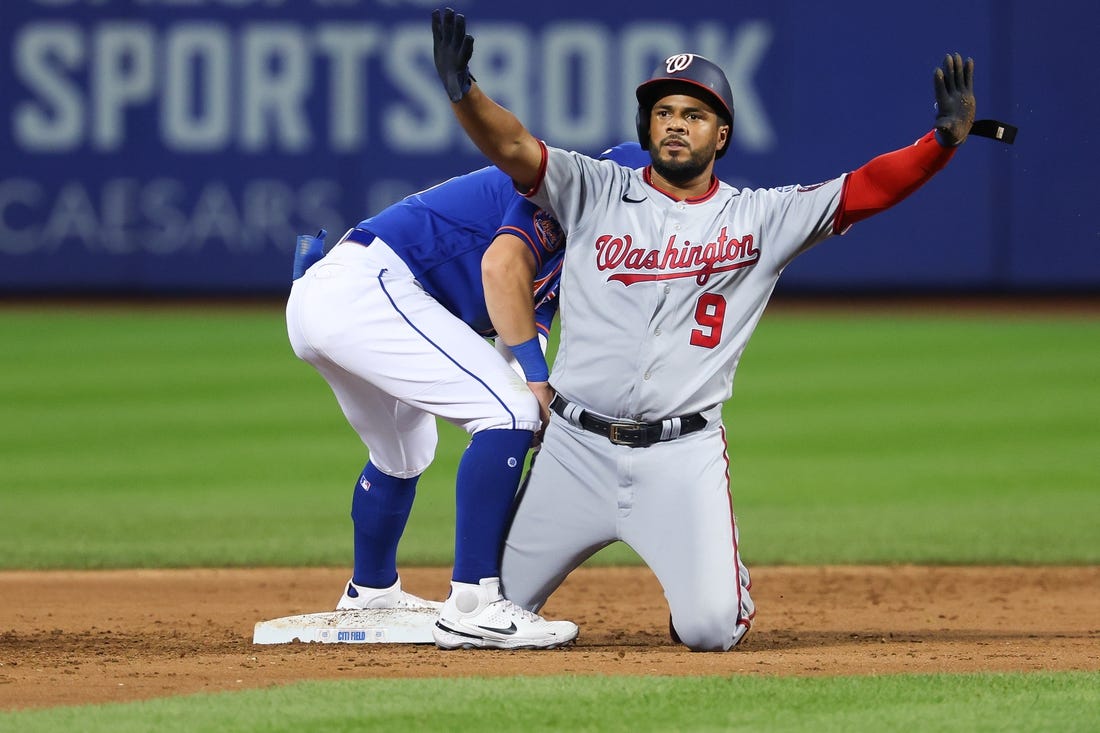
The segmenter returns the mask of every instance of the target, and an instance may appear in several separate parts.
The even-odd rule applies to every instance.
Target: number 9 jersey
[[[815,185],[751,190],[734,188],[714,178],[706,194],[680,201],[653,185],[649,167],[632,169],[546,146],[545,173],[536,188],[524,195],[553,214],[566,233],[566,254],[560,293],[562,335],[550,382],[566,398],[605,416],[645,421],[699,412],[714,420],[732,392],[736,366],[783,269],[795,256],[836,233],[845,176]],[[584,328],[568,328],[570,323],[584,322]]]

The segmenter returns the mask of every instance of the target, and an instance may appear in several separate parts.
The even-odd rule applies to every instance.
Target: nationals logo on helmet
[[[677,54],[666,59],[665,64],[667,73],[671,74],[681,72],[687,69],[694,60],[695,54]]]

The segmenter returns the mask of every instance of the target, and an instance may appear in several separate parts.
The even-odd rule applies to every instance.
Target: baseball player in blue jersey
[[[350,229],[324,257],[310,266],[309,260],[321,255],[318,237],[300,242],[287,309],[288,336],[297,356],[314,366],[330,385],[345,415],[369,450],[369,460],[355,482],[351,513],[354,531],[354,571],[337,606],[338,610],[398,608],[439,611],[433,637],[440,648],[553,648],[573,641],[578,627],[569,621],[549,621],[506,600],[500,590],[500,554],[509,514],[527,451],[548,414],[549,395],[545,340],[555,313],[565,237],[554,219],[516,194],[510,178],[496,168],[483,168],[410,196]],[[429,601],[402,590],[396,563],[397,547],[412,507],[417,481],[435,456],[437,416],[465,429],[471,437],[457,470],[455,559],[449,596],[445,603]],[[495,348],[486,339],[495,335],[483,284],[483,272],[524,273],[526,308],[519,314],[521,339]],[[508,363],[511,356],[525,376]]]

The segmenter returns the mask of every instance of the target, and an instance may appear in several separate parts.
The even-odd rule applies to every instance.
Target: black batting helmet
[[[638,105],[636,124],[640,142],[644,149],[649,149],[650,115],[653,105],[661,98],[670,94],[681,93],[703,98],[731,128],[730,133],[722,147],[716,151],[716,158],[722,157],[728,149],[732,132],[734,113],[733,96],[728,80],[720,67],[700,55],[687,53],[672,55],[657,66],[650,78],[637,87],[636,94]]]

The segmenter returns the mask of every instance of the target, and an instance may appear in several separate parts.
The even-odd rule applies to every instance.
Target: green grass
[[[852,318],[767,317],[747,353],[726,416],[734,468],[734,493],[747,553],[765,552],[764,562],[810,563],[815,562],[1096,563],[1100,556],[1100,322],[1080,320],[1009,320],[1004,318],[884,317],[869,315]]]
[[[893,730],[930,732],[1097,731],[1100,718],[1100,672],[1057,674],[998,674],[809,678],[741,677],[578,677],[388,680],[304,683],[266,690],[183,697],[136,703],[89,706],[0,714],[0,731],[36,732],[70,730],[94,733],[233,731],[237,732],[394,730],[505,731],[812,731],[816,733]]]
[[[869,310],[863,315],[768,313],[738,368],[735,396],[726,409],[734,492],[745,558],[750,563],[1097,563],[1100,553],[1100,319],[879,315]],[[128,309],[0,309],[0,479],[0,568],[62,568],[290,565],[347,565],[350,561],[349,495],[367,455],[320,377],[289,350],[281,308],[134,308]],[[465,433],[443,424],[437,461],[422,480],[399,560],[404,564],[449,565],[453,554],[453,467],[465,444]],[[619,545],[596,556],[603,563],[632,562],[630,549]]]
[[[856,314],[797,314],[779,311],[766,316],[744,358],[726,420],[743,551],[750,565],[786,563],[1097,563],[1100,559],[1100,319],[1013,318]],[[0,569],[350,564],[349,493],[367,455],[321,379],[289,351],[280,308],[128,309],[0,309],[0,563]],[[0,731],[343,731],[347,730],[794,731],[1100,731],[1100,672],[819,678],[546,677],[345,681],[131,703],[0,713]],[[404,564],[450,565],[453,539],[453,473],[466,436],[444,424],[437,462],[423,478],[400,556]],[[637,560],[621,544],[598,555],[602,564]]]

